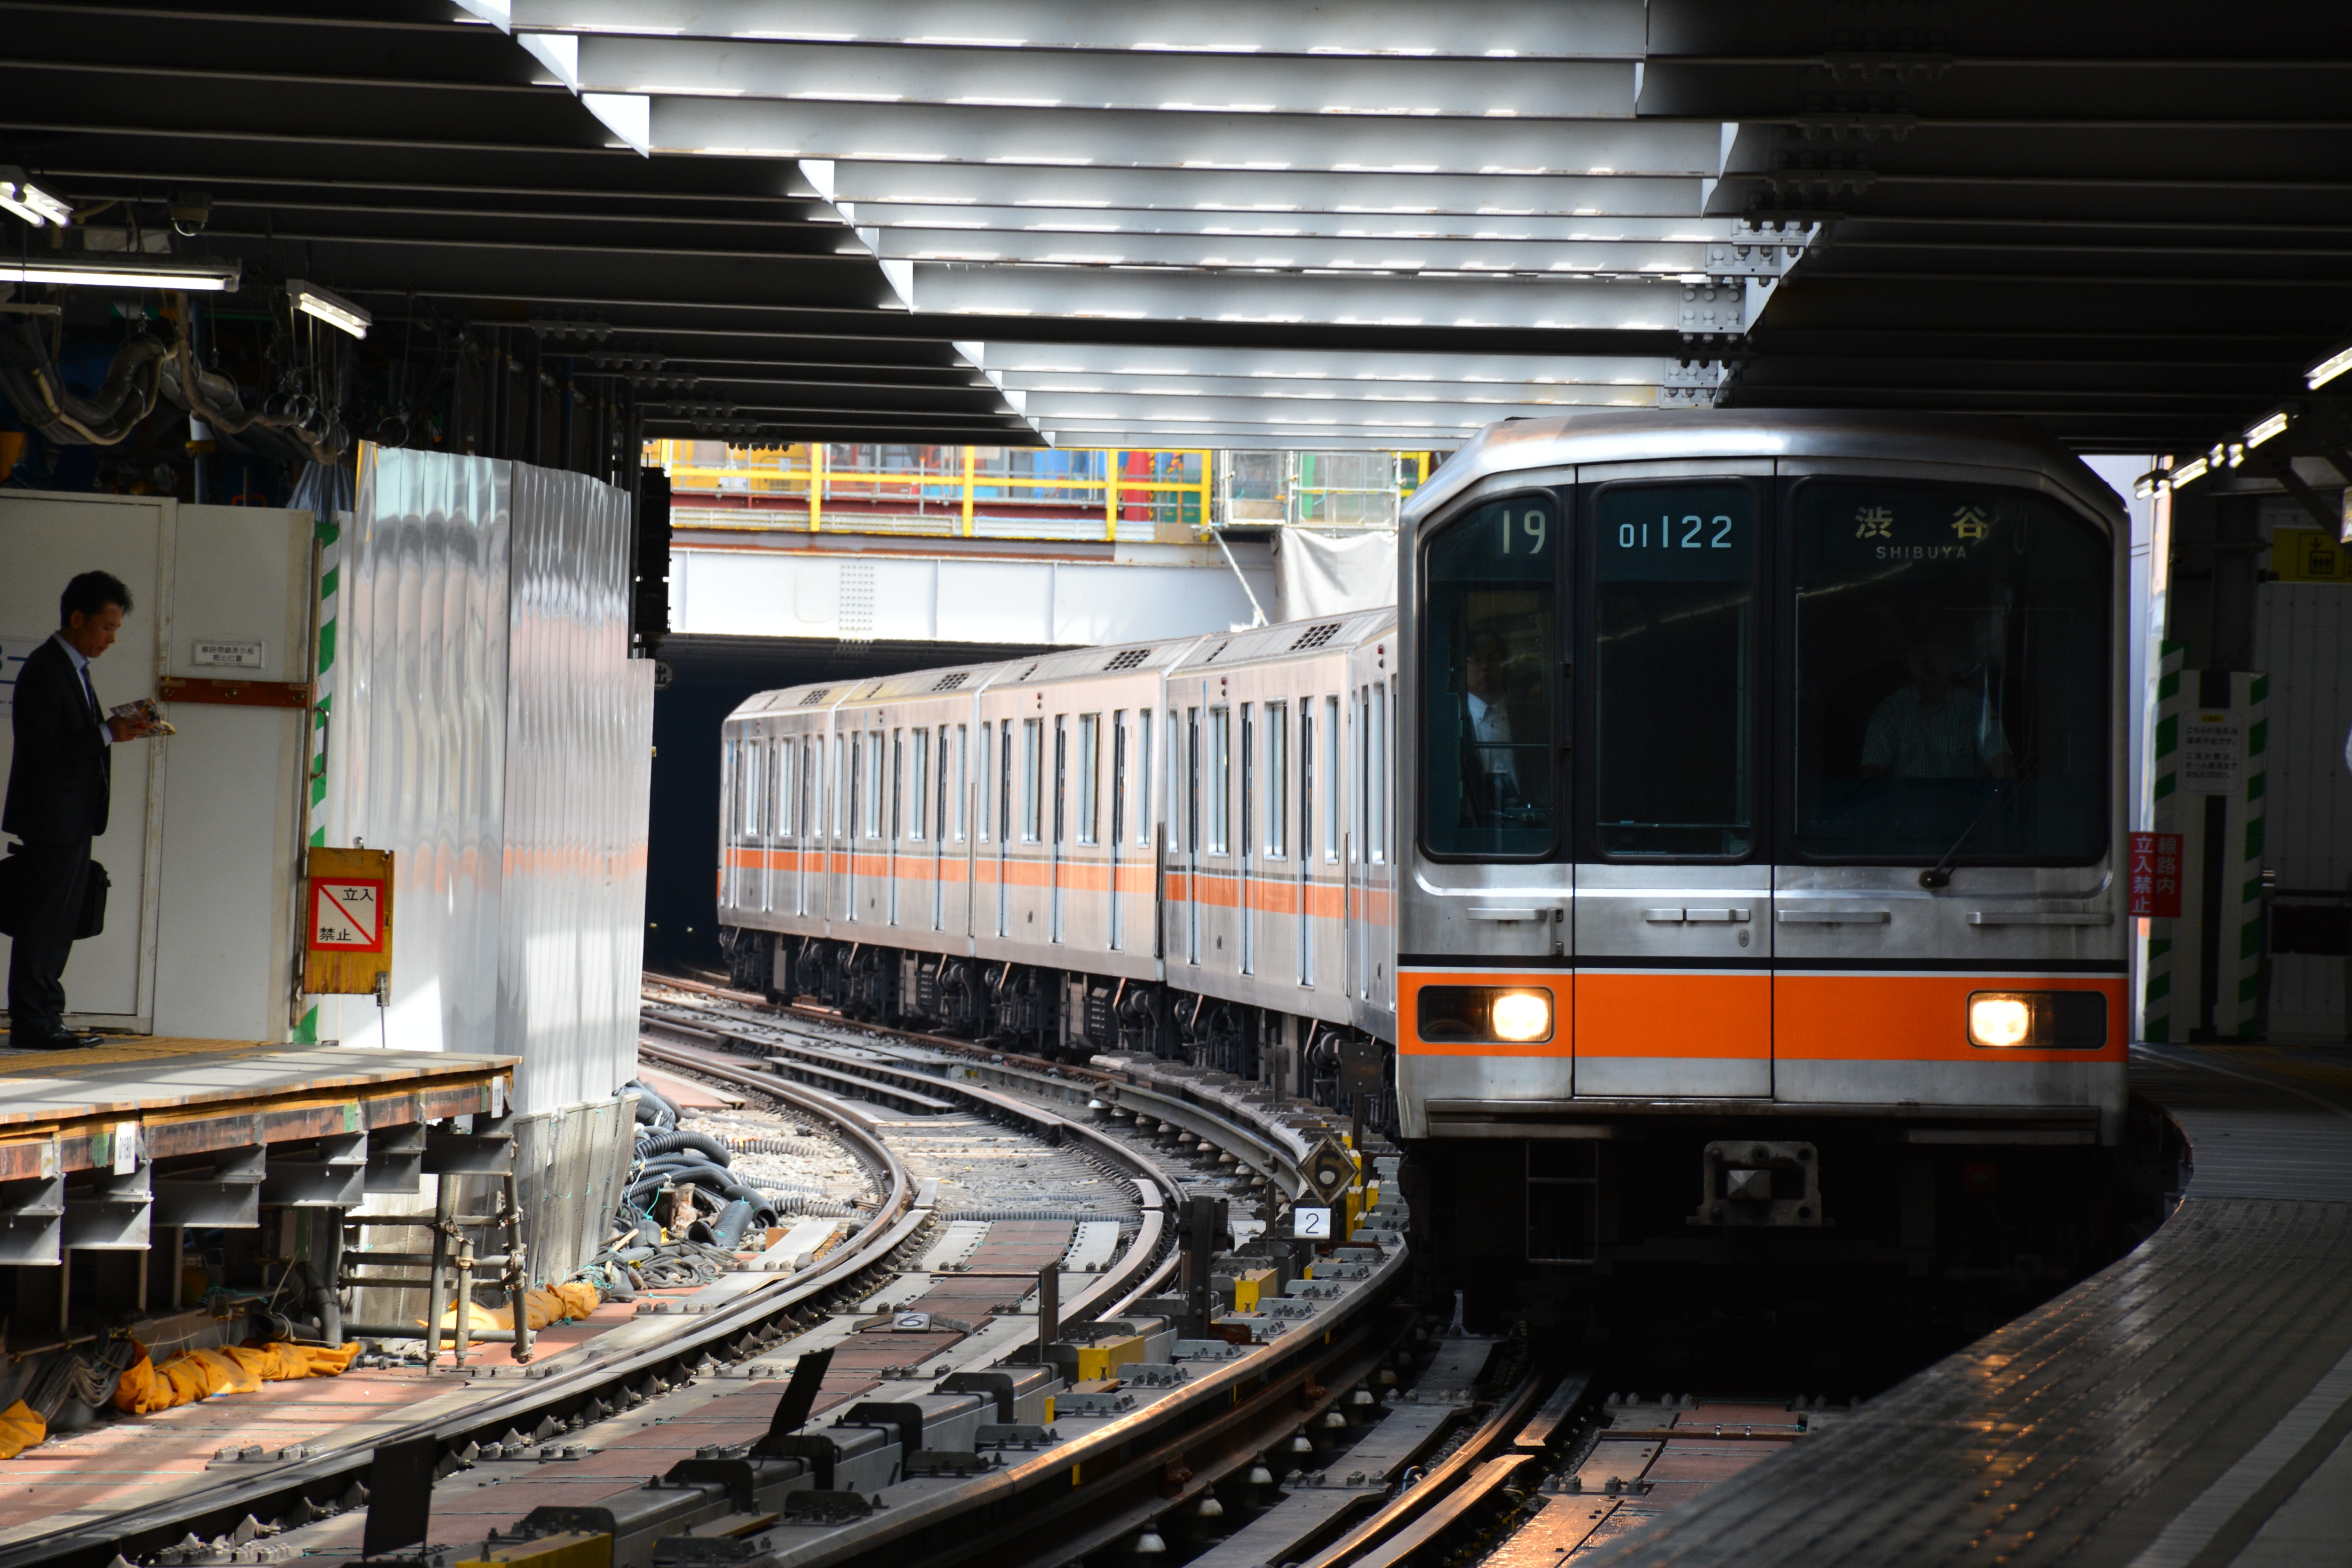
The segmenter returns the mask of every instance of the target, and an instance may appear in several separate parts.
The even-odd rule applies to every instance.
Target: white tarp
[[[1274,618],[1280,623],[1396,605],[1398,596],[1397,539],[1394,533],[1380,531],[1345,534],[1325,534],[1295,528],[1281,531],[1275,541],[1277,604]]]

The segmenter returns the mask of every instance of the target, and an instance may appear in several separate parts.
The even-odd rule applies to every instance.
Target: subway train
[[[762,693],[726,721],[718,919],[738,984],[1071,1060],[1110,1050],[1180,1058],[1343,1107],[1379,1068],[1367,1117],[1406,1148],[1405,1181],[1426,1247],[1517,1287],[1623,1267],[1772,1258],[2029,1279],[2079,1265],[2114,1227],[2095,1199],[2126,1130],[2124,859],[2127,522],[2119,499],[2027,423],[1839,413],[1699,411],[1506,421],[1452,455],[1412,500],[1400,526],[1400,608]]]

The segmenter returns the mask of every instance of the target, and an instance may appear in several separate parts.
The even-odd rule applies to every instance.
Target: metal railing
[[[1251,452],[1124,447],[1046,449],[802,445],[763,448],[725,448],[725,462],[708,461],[714,443],[661,439],[648,443],[647,463],[662,467],[672,479],[674,526],[712,531],[878,533],[910,536],[1192,542],[1223,527],[1276,526],[1349,530],[1393,528],[1403,500],[1426,479],[1430,453]]]

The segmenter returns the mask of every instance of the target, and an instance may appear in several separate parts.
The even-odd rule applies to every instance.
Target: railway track
[[[1168,1285],[1177,1263],[1174,1214],[1187,1189],[1212,1181],[1153,1154],[1171,1142],[1232,1162],[1225,1184],[1257,1180],[1270,1197],[1297,1194],[1315,1119],[1263,1114],[1234,1086],[1070,1069],[912,1038],[900,1043],[934,1055],[920,1065],[829,1040],[768,1030],[763,1020],[662,1000],[648,1005],[646,1058],[820,1122],[866,1166],[881,1202],[835,1249],[795,1273],[725,1279],[704,1306],[644,1315],[538,1365],[473,1368],[461,1394],[420,1404],[410,1419],[374,1428],[368,1447],[318,1447],[278,1462],[238,1467],[131,1514],[96,1519],[0,1549],[0,1565],[279,1562],[308,1553],[352,1555],[353,1525],[380,1449],[425,1441],[442,1453],[435,1496],[567,1462],[593,1463],[729,1401],[773,1405],[776,1377],[804,1351],[864,1322],[856,1308],[897,1302],[889,1289],[943,1231],[935,1181],[918,1177],[893,1142],[899,1121],[953,1107],[1084,1162],[1132,1190],[1133,1223],[1119,1249],[1062,1308],[1062,1332],[1116,1331]],[[918,1438],[902,1428],[886,1507],[800,1529],[793,1563],[896,1563],[912,1551],[933,1562],[1068,1562],[1233,1488],[1276,1450],[1336,1415],[1348,1425],[1350,1394],[1383,1370],[1410,1318],[1394,1304],[1406,1260],[1392,1237],[1325,1270],[1359,1277],[1314,1286],[1265,1345],[1177,1346],[1172,1331],[1155,1339],[1169,1384],[1102,1398],[1067,1395],[1046,1436],[1003,1437],[941,1474],[907,1479]],[[771,1491],[844,1492],[856,1446],[830,1438],[843,1475],[803,1458],[760,1458],[723,1442],[651,1484],[688,1529],[742,1500],[743,1470],[712,1482],[677,1473],[708,1460],[755,1468]],[[1035,1325],[1013,1320],[1012,1339],[1034,1345]],[[963,1359],[921,1355],[922,1370]]]

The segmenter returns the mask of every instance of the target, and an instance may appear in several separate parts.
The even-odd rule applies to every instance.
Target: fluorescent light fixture
[[[2284,410],[2272,414],[2246,430],[2244,434],[2244,446],[2250,449],[2285,431],[2289,423],[2289,416]]]
[[[2171,488],[2177,489],[2206,475],[2209,470],[2209,460],[2201,456],[2171,471],[2168,477]]]
[[[176,260],[163,266],[147,266],[129,259],[101,263],[65,259],[32,260],[0,258],[0,283],[32,283],[197,291],[232,291],[237,287],[242,267],[235,261],[201,258]]]
[[[286,289],[289,299],[298,310],[359,339],[364,339],[372,323],[372,314],[362,308],[311,283],[297,279],[287,282]]]
[[[0,208],[5,208],[37,228],[52,222],[63,227],[70,222],[73,214],[69,204],[30,180],[22,169],[12,165],[0,165]]]
[[[2352,347],[2347,347],[2322,360],[2306,373],[2305,379],[2307,387],[2315,390],[2352,368]]]

